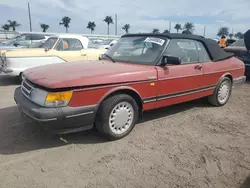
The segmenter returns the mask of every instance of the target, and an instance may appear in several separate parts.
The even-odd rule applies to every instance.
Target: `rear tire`
[[[17,75],[18,82],[22,83],[23,78],[23,74],[22,71],[19,75],[18,77]]]
[[[221,106],[225,105],[228,101],[231,95],[232,89],[232,81],[227,77],[223,77],[225,78],[222,78],[216,87],[214,91],[213,95],[208,97],[208,102],[214,106]]]
[[[97,129],[100,133],[104,135],[110,140],[117,140],[122,138],[129,134],[132,130],[133,129],[138,118],[139,110],[138,106],[135,100],[130,96],[126,94],[120,94],[109,97],[102,102],[98,111],[95,124]]]

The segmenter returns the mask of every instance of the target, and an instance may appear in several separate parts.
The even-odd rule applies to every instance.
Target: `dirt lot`
[[[234,90],[232,97],[226,106],[218,108],[212,107],[200,100],[153,111],[145,114],[143,122],[137,125],[130,135],[120,141],[109,142],[102,138],[94,130],[60,137],[39,130],[34,123],[23,119],[19,113],[13,99],[13,92],[17,84],[14,78],[0,75],[0,183],[0,187],[12,188],[57,187],[89,187],[125,187],[147,188],[160,187],[175,188],[179,187],[202,188],[233,188],[237,187],[244,188],[250,187],[250,80],[243,86]]]

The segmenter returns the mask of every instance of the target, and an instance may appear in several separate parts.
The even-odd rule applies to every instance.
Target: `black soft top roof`
[[[208,52],[212,61],[218,61],[227,59],[233,57],[233,53],[230,53],[226,52],[221,48],[219,46],[214,40],[205,38],[203,36],[195,35],[180,34],[174,33],[140,33],[138,34],[128,34],[121,36],[124,37],[141,36],[156,37],[172,39],[188,39],[195,40],[200,42],[204,45]]]

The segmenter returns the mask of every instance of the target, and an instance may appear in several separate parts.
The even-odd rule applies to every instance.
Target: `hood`
[[[20,56],[24,57],[31,56],[45,56],[49,54],[50,54],[51,50],[47,51],[46,51],[42,48],[19,48],[19,49],[7,51],[5,53],[6,57],[13,57]]]
[[[139,65],[135,65],[126,63],[115,63],[108,61],[90,61],[86,62],[65,63],[58,65],[55,64],[47,65],[29,69],[24,72],[24,76],[29,80],[34,83],[44,87],[52,89],[63,88],[79,87],[109,84],[149,80],[149,76],[156,76],[156,70],[154,66]]]

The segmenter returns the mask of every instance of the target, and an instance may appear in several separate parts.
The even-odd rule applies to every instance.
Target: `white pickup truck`
[[[10,75],[17,76],[21,77],[23,71],[29,68],[50,64],[56,63],[75,62],[75,61],[98,60],[101,54],[103,54],[108,50],[104,49],[98,49],[90,48],[89,45],[91,42],[88,38],[81,35],[75,35],[65,34],[63,35],[59,35],[50,37],[44,44],[42,48],[27,48],[7,50],[0,51],[0,73],[2,72]]]

